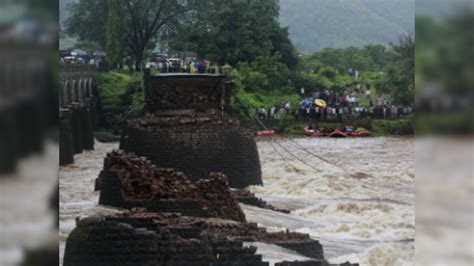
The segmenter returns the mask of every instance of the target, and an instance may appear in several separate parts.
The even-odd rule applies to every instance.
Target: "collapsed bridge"
[[[103,169],[96,180],[96,190],[100,190],[99,203],[120,208],[121,212],[103,217],[91,217],[78,220],[75,229],[70,233],[66,245],[64,259],[64,266],[117,265],[219,265],[225,266],[244,265],[269,266],[255,246],[246,246],[243,242],[261,242],[279,246],[296,252],[309,259],[303,262],[283,262],[275,265],[305,265],[324,266],[331,265],[324,259],[323,246],[307,234],[291,232],[270,232],[254,223],[247,222],[245,215],[238,202],[242,197],[247,203],[274,210],[278,210],[257,199],[250,193],[235,189],[262,183],[259,156],[254,136],[250,130],[240,126],[239,122],[228,115],[232,85],[226,76],[218,75],[171,74],[152,76],[145,71],[145,113],[143,117],[130,122],[120,144],[122,151],[111,152],[105,157]]]

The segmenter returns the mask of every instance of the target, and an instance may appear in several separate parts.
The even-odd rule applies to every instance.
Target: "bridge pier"
[[[16,126],[14,115],[14,109],[12,105],[2,105],[0,104],[0,164],[0,173],[9,173],[15,171],[17,163],[18,155],[17,143]]]
[[[80,108],[81,127],[82,133],[81,138],[82,136],[82,145],[84,150],[93,150],[94,148],[94,138],[93,131],[91,114],[90,109],[90,101],[85,99],[84,106]]]
[[[60,118],[60,148],[59,152],[60,158],[60,165],[65,165],[74,163],[74,147],[72,130],[71,119],[71,111],[68,109],[61,109],[59,114]]]
[[[71,123],[72,127],[73,143],[74,152],[75,154],[80,153],[82,153],[83,149],[82,139],[81,118],[79,103],[73,103],[73,106],[71,110]]]

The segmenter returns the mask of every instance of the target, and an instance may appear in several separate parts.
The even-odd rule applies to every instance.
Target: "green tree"
[[[291,88],[291,71],[297,71],[299,61],[296,51],[289,38],[287,29],[281,27],[278,20],[279,12],[279,4],[277,0],[268,0],[264,1],[258,0],[201,0],[195,7],[192,20],[185,24],[180,25],[177,29],[166,36],[167,46],[173,52],[192,51],[197,52],[201,58],[205,58],[216,62],[221,65],[228,64],[235,68],[239,68],[241,76],[250,78],[248,83],[242,82],[247,86],[253,86],[263,89]]]
[[[170,34],[167,39],[169,48],[174,51],[180,51],[192,50],[198,52],[200,56],[213,60],[223,65],[227,63],[232,66],[236,66],[238,62],[253,62],[260,57],[266,58],[279,54],[280,61],[294,68],[298,62],[296,52],[288,36],[288,29],[280,27],[278,20],[279,10],[278,0],[261,1],[257,0],[201,0],[195,9],[195,16],[191,23],[186,24]]]
[[[65,29],[67,34],[71,36],[77,37],[81,40],[91,40],[97,42],[102,47],[106,47],[106,33],[107,17],[107,1],[81,0],[80,1],[72,3],[68,6],[68,8],[70,15],[65,21]]]
[[[391,44],[394,54],[394,60],[387,69],[387,85],[391,96],[394,102],[400,104],[414,104],[414,89],[415,67],[415,62],[414,64],[415,56],[414,52],[415,50],[415,43],[412,34],[401,36],[398,44]]]
[[[366,45],[362,50],[362,52],[368,59],[370,67],[370,70],[375,71],[383,71],[387,64],[390,58],[387,49],[384,45],[376,44],[369,44],[371,45]]]
[[[439,78],[449,89],[449,93],[457,95],[470,95],[472,98],[472,89],[474,85],[474,79],[472,74],[474,71],[474,62],[473,64],[474,52],[473,46],[474,40],[474,35],[472,29],[474,22],[474,7],[466,4],[464,8],[459,10],[455,15],[447,19],[446,24],[442,27],[441,32],[442,40],[436,48],[437,63],[439,74]]]
[[[183,21],[191,7],[198,1],[196,0],[179,1],[173,0],[118,0],[117,7],[120,19],[123,23],[122,31],[125,33],[125,54],[131,56],[133,59],[136,71],[140,69],[147,53],[154,48],[162,31],[170,31],[178,24]],[[71,14],[65,23],[67,31],[70,35],[77,37],[82,40],[92,40],[97,42],[103,47],[107,46],[107,23],[109,12],[108,1],[85,0],[81,0],[70,5],[69,9]]]
[[[107,35],[106,45],[107,55],[107,63],[114,68],[118,66],[121,62],[123,57],[122,49],[121,44],[122,46],[122,39],[120,36],[120,24],[118,16],[119,16],[119,12],[117,0],[108,0],[108,13],[106,33]]]
[[[321,71],[320,69],[319,74],[329,79],[334,79],[336,77],[337,73],[337,72],[334,68],[330,67],[323,67],[325,68],[321,68]]]

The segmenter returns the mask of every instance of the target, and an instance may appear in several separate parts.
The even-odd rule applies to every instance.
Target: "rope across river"
[[[294,158],[309,167],[313,170],[317,172],[320,172],[320,170],[316,168],[302,159],[297,156],[289,150],[276,139],[278,138],[272,137],[271,140]],[[345,169],[344,169],[339,166],[334,164],[323,158],[322,157],[315,154],[300,144],[291,139],[287,139],[291,142],[297,146],[302,150],[318,159],[323,161],[341,170],[345,171]],[[268,127],[255,115],[249,115],[259,123],[263,129],[268,130]],[[294,167],[285,157],[281,155],[281,153],[277,150],[273,144],[274,143],[270,143],[273,149],[288,163]],[[240,98],[238,98],[248,109],[249,107],[248,103],[244,100]]]

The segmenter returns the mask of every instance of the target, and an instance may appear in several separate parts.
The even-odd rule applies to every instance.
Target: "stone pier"
[[[144,82],[145,86],[145,117],[130,122],[126,134],[121,143],[122,149],[148,158],[159,167],[174,168],[184,172],[189,179],[194,181],[198,179],[207,177],[210,172],[223,172],[229,179],[229,186],[237,188],[262,184],[260,162],[254,134],[250,129],[242,127],[238,121],[228,115],[233,84],[226,76],[210,74],[186,74],[180,73],[151,76],[149,72],[145,72]]]

